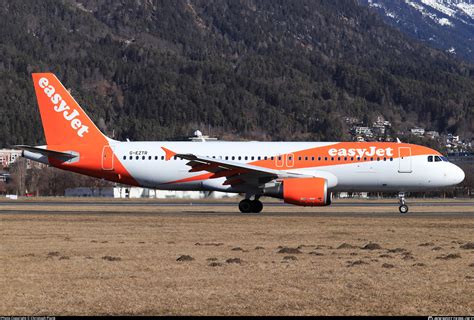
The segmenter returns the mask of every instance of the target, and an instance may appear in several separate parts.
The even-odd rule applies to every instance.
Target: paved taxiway
[[[231,201],[205,201],[199,200],[195,201],[189,200],[178,201],[148,200],[115,200],[111,199],[89,200],[70,200],[64,199],[56,201],[32,200],[27,199],[15,201],[0,201],[0,214],[65,214],[70,215],[87,213],[91,214],[128,215],[134,216],[143,215],[156,215],[167,216],[171,215],[188,216],[225,216],[242,215],[237,208],[237,202]],[[329,207],[320,208],[316,207],[310,209],[310,211],[301,210],[297,207],[280,202],[271,201],[264,204],[264,211],[259,214],[247,214],[256,216],[261,215],[272,216],[337,217],[385,217],[390,218],[399,217],[420,218],[433,217],[466,218],[474,218],[474,201],[468,199],[464,200],[449,200],[443,201],[439,200],[427,201],[417,200],[412,203],[408,202],[410,209],[409,214],[399,214],[396,198],[392,201],[383,200],[353,201],[336,201]],[[149,211],[156,207],[158,211]],[[113,209],[120,206],[120,210]]]

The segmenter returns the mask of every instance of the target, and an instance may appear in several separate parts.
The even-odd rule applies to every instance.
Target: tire
[[[407,213],[409,209],[407,205],[401,205],[399,208],[400,213],[405,214]]]
[[[243,213],[248,213],[252,212],[253,208],[253,204],[251,200],[247,199],[243,199],[245,200],[240,201],[239,206],[239,210]]]
[[[263,207],[263,206],[262,202],[258,200],[254,200],[253,202],[252,200],[252,212],[255,213],[260,213],[262,211]]]

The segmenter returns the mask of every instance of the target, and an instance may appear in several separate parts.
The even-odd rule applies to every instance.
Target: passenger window
[[[331,161],[334,161],[334,157],[331,157]]]
[[[338,161],[342,160],[341,159],[341,157],[338,157]]]
[[[155,156],[155,160],[158,160],[158,156]]]
[[[324,158],[326,162],[328,159],[328,157],[327,157]]]
[[[177,158],[178,157],[174,156],[174,160],[177,160]]]
[[[288,159],[289,159],[290,162],[292,159],[292,157],[290,155]]]
[[[142,156],[142,160],[145,160],[145,156]]]
[[[232,160],[235,160],[235,156],[232,156]]]
[[[225,156],[225,160],[228,160],[229,157],[227,156]]]
[[[321,157],[318,157],[318,161],[321,161]]]
[[[152,160],[152,156],[149,156],[149,160]]]
[[[126,160],[126,156],[123,156],[123,160]]]
[[[252,162],[254,160],[254,156],[252,156],[251,158]]]
[[[242,158],[240,155],[238,158],[239,162]]]
[[[428,162],[433,162],[433,156],[429,155],[431,156],[428,156]]]
[[[308,157],[306,155],[305,157],[305,161],[308,161]]]
[[[274,160],[274,156],[271,156],[271,160]]]
[[[310,159],[313,161],[315,161],[315,157],[314,156]]]
[[[267,156],[264,156],[264,160],[267,160]]]
[[[282,157],[280,156],[278,156],[278,160],[282,160]]]
[[[139,160],[139,156],[136,156],[136,160]]]
[[[161,156],[161,160],[164,160],[166,158],[163,156]]]
[[[133,156],[131,156],[130,155],[129,160],[132,160],[133,158]]]
[[[298,160],[301,161],[302,159],[301,155],[300,157],[299,155]]]
[[[393,161],[393,158],[391,156],[390,161]]]
[[[351,157],[351,161],[354,161],[354,157]]]
[[[347,161],[347,157],[344,157],[344,161]]]

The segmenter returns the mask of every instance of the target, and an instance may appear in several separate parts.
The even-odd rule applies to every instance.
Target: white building
[[[212,192],[211,194],[201,191],[180,191],[158,190],[135,187],[105,187],[99,188],[80,187],[76,188],[68,188],[65,192],[65,196],[70,197],[96,197],[119,198],[146,198],[169,199],[198,199],[209,198],[218,199],[238,196],[238,194],[232,194],[220,192]]]
[[[364,135],[368,137],[371,137],[373,134],[371,128],[367,127],[359,126],[357,126],[353,128],[354,133],[357,135]]]
[[[9,149],[1,149],[0,152],[0,163],[4,169],[8,167],[13,163],[20,157],[21,157],[21,150]]]
[[[426,134],[426,136],[431,138],[432,139],[438,138],[440,136],[438,132],[436,131],[427,131]]]
[[[447,140],[448,144],[450,141],[451,143],[455,142],[459,142],[460,138],[459,135],[456,136],[450,133],[450,134],[447,135]]]
[[[410,131],[412,135],[419,136],[423,136],[425,132],[425,129],[423,128],[412,128]]]

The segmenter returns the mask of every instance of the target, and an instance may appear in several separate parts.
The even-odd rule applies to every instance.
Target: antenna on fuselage
[[[396,139],[397,143],[401,143],[400,139],[397,137]]]

